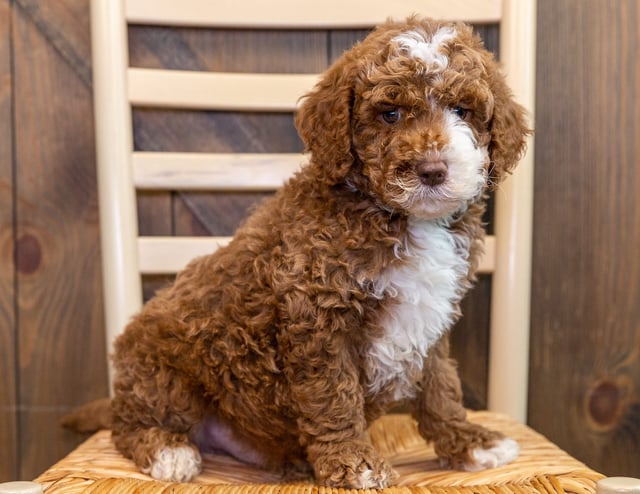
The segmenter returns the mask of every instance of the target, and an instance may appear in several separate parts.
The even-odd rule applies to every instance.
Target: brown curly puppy
[[[259,207],[238,231],[230,245],[190,263],[170,287],[158,293],[131,322],[115,344],[115,396],[112,401],[113,439],[119,450],[158,480],[188,481],[200,472],[200,451],[223,450],[244,461],[285,472],[312,469],[317,481],[325,485],[377,489],[392,484],[396,473],[366,440],[367,425],[395,401],[409,400],[421,434],[434,443],[437,454],[456,468],[474,470],[505,464],[519,454],[516,442],[466,421],[457,373],[449,358],[445,335],[459,316],[459,302],[472,283],[483,236],[481,221],[485,192],[516,164],[524,149],[527,127],[523,108],[515,103],[496,62],[468,26],[413,17],[404,22],[388,22],[340,58],[305,99],[295,120],[311,161],[274,196]]]

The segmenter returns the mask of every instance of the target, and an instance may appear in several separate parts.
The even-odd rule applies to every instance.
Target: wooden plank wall
[[[531,386],[529,415],[531,424],[570,452],[607,473],[640,476],[640,205],[640,32],[640,2],[628,0],[609,2],[605,0],[539,0],[538,83],[535,194],[535,233],[533,281]]]
[[[13,257],[14,235],[13,208],[14,194],[13,165],[13,140],[12,113],[13,90],[11,73],[11,38],[10,7],[9,0],[0,0],[0,445],[0,479],[16,478],[19,452],[17,435],[16,398],[16,364],[15,345],[16,329],[14,307],[14,276]]]
[[[15,477],[31,478],[67,452],[80,439],[57,426],[57,420],[71,405],[107,394],[102,326],[101,283],[93,136],[88,5],[86,1],[41,2],[25,0],[10,2],[13,94],[13,150],[15,158],[14,174],[16,199],[13,211],[16,223],[15,243],[16,291],[14,295],[16,330],[16,354],[19,375],[14,377],[19,400],[15,415],[19,455]]]
[[[640,124],[640,65],[637,57],[639,0],[583,2],[579,0],[540,0],[536,156],[536,229],[533,306],[530,423],[596,469],[612,474],[640,475],[640,421],[638,399],[640,336],[638,298],[640,271],[637,256],[640,219],[634,199],[640,192],[636,138]],[[107,393],[103,335],[92,113],[88,0],[0,0],[0,444],[0,480],[34,477],[83,439],[57,428],[57,420],[69,408]],[[363,33],[240,33],[229,31],[207,34],[188,29],[173,33],[157,28],[131,29],[135,65],[197,69],[244,70],[320,70]],[[134,114],[136,148],[220,151],[238,149],[293,151],[300,147],[289,117],[138,110]],[[260,195],[226,193],[214,199],[203,194],[153,192],[138,198],[144,234],[229,234]],[[464,308],[465,317],[454,333],[454,352],[460,360],[468,404],[479,407],[486,403],[486,367],[489,279],[484,277]],[[496,29],[481,30],[489,46],[497,47]],[[167,280],[147,279],[147,293]]]

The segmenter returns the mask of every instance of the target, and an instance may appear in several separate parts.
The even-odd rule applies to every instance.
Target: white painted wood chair
[[[237,74],[131,68],[128,64],[127,24],[275,29],[334,28],[369,28],[390,17],[401,18],[416,11],[437,18],[459,19],[471,22],[500,24],[500,58],[516,97],[533,115],[534,99],[535,0],[399,0],[392,2],[377,0],[358,1],[330,0],[319,2],[300,2],[296,0],[253,1],[221,0],[93,0],[92,9],[93,57],[98,171],[105,307],[108,348],[142,303],[141,274],[176,272],[195,256],[209,252],[226,239],[194,237],[139,237],[136,215],[136,189],[156,189],[263,190],[276,188],[296,169],[302,158],[298,155],[216,154],[133,152],[131,107],[140,106],[210,110],[293,112],[297,99],[315,83],[317,76],[305,74]],[[514,175],[503,184],[496,198],[495,236],[488,237],[482,271],[493,273],[492,300],[513,300],[510,304],[493,303],[491,315],[488,399],[489,409],[506,413],[520,421],[526,421],[527,398],[532,208],[533,144],[529,143],[529,150]]]

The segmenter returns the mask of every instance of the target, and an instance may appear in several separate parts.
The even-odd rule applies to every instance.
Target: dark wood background
[[[575,0],[567,1],[542,0],[538,16],[537,121],[534,240],[530,397],[529,416],[530,424],[591,465],[609,474],[625,473],[640,476],[640,200],[640,1]]]
[[[639,0],[538,0],[537,122],[532,344],[529,424],[593,467],[607,474],[640,476],[640,259],[640,215],[635,198],[640,192],[637,137],[640,133]],[[56,420],[73,406],[107,394],[94,147],[88,0],[0,0],[0,444],[0,480],[34,478],[83,439],[59,428]],[[137,65],[197,69],[318,72],[363,33],[247,33],[132,28],[132,62]],[[139,108],[134,115],[137,149],[294,151],[300,148],[290,117],[157,111]],[[143,231],[148,234],[228,234],[260,195],[226,194],[214,198],[201,194],[145,193],[138,199]],[[486,402],[487,313],[490,279],[484,278],[465,305],[465,317],[454,333],[454,350],[460,362],[468,405],[481,408]],[[494,26],[480,29],[489,47],[496,48],[498,41]],[[147,294],[167,280],[154,278],[144,283]]]

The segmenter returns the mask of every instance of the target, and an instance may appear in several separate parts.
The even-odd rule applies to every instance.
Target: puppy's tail
[[[73,431],[82,433],[93,432],[103,429],[110,429],[112,425],[112,421],[111,398],[103,398],[88,403],[79,407],[61,418],[60,424],[64,427]]]

